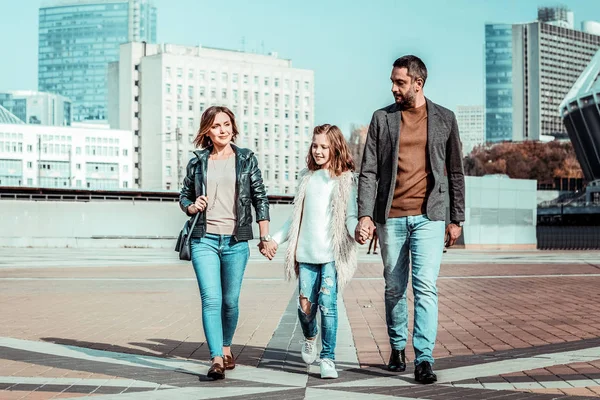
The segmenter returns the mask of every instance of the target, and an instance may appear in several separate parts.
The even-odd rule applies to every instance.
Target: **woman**
[[[354,233],[357,223],[356,183],[354,173],[354,165],[349,149],[341,131],[337,126],[327,124],[315,127],[311,147],[307,156],[307,169],[302,171],[291,217],[272,238],[277,245],[289,240],[286,254],[285,267],[287,277],[299,277],[299,304],[298,315],[305,338],[301,352],[303,360],[309,365],[316,360],[316,338],[318,331],[315,319],[318,307],[321,312],[322,349],[320,366],[321,378],[338,378],[334,363],[338,320],[337,311],[337,294],[351,278],[356,268],[357,263]],[[368,231],[360,234],[367,238]]]
[[[199,286],[202,303],[202,317],[205,336],[208,343],[212,363],[207,376],[213,379],[224,379],[226,369],[234,369],[235,361],[230,348],[238,319],[238,303],[244,271],[249,257],[249,249],[247,241],[253,238],[251,204],[255,207],[261,239],[269,240],[269,204],[255,155],[248,149],[240,148],[233,144],[238,132],[234,115],[227,107],[214,106],[209,108],[202,114],[199,132],[194,140],[195,146],[200,148],[189,162],[180,195],[180,207],[190,217],[201,212],[192,233],[191,248],[192,262]],[[261,247],[265,253],[272,254],[272,243],[264,242]]]

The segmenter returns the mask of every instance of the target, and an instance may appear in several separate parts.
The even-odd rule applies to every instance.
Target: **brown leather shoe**
[[[232,370],[236,367],[235,360],[232,353],[232,355],[225,355],[224,358],[224,365],[226,370]]]
[[[210,378],[214,380],[224,379],[225,377],[225,370],[224,366],[218,363],[214,362],[213,363],[209,370],[207,374],[208,378]]]

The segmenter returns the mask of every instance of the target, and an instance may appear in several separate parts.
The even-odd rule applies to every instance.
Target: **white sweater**
[[[334,255],[332,241],[332,236],[328,229],[331,223],[331,196],[336,182],[331,179],[328,170],[318,170],[313,173],[306,188],[306,194],[303,206],[302,220],[300,225],[298,243],[296,251],[296,261],[301,263],[320,264],[334,261]],[[354,232],[358,223],[357,216],[357,190],[353,188],[347,205],[346,220],[346,226],[350,235],[354,238]],[[292,221],[291,216],[282,227],[273,236],[273,240],[279,245],[283,244],[287,239]]]

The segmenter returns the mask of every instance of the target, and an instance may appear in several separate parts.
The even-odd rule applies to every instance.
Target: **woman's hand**
[[[208,203],[208,199],[207,196],[199,196],[196,200],[194,204],[198,210],[199,211],[201,212],[205,211],[206,208]]]
[[[208,202],[208,200],[206,196],[199,196],[194,203],[189,206],[187,210],[190,215],[193,215],[206,209]]]

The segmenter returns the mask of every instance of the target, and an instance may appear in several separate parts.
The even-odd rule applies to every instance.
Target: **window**
[[[127,149],[123,149],[123,156],[128,156],[128,150]]]
[[[188,86],[188,96],[189,98],[193,98],[194,94],[194,87],[192,86]]]
[[[279,87],[279,78],[274,78],[274,85],[275,87]]]
[[[182,111],[183,107],[183,102],[180,100],[178,100],[177,103],[177,111]]]
[[[124,173],[128,173],[129,170],[128,165],[123,165],[123,171]]]
[[[201,86],[199,90],[199,93],[200,97],[204,97],[205,95],[205,87],[203,86]]]
[[[200,71],[199,72],[199,79],[203,81],[205,80],[205,72],[206,71],[202,70]]]
[[[264,79],[264,85],[267,86],[269,85],[269,79],[270,78],[266,77]]]
[[[77,163],[76,165],[76,169],[79,170],[81,170],[81,164]]]
[[[177,128],[182,128],[182,117],[178,117],[177,120]]]
[[[215,82],[216,80],[216,73],[215,71],[211,71],[210,74],[210,78],[211,82]]]
[[[222,72],[221,77],[221,81],[223,82],[227,82],[228,78],[228,74],[226,72]]]
[[[33,146],[31,145],[27,145],[27,152],[33,152]]]
[[[28,169],[32,169],[32,162],[27,162],[27,167]]]
[[[166,93],[169,94],[171,93],[171,84],[167,83],[166,86]]]
[[[244,84],[248,84],[249,80],[249,76],[245,74],[244,76],[243,74],[243,82]]]
[[[169,116],[168,115],[165,119],[165,127],[167,131],[170,131],[172,127],[171,126],[171,117]]]
[[[299,90],[300,86],[300,83],[297,79],[295,82],[295,89],[298,90]]]
[[[182,77],[183,73],[183,72],[182,68],[177,68],[177,77],[180,78]]]
[[[238,81],[238,77],[240,76],[236,73],[235,72],[232,76],[232,81],[233,83],[237,83]]]
[[[194,119],[192,118],[188,118],[188,128],[190,129],[194,129]]]
[[[221,98],[223,99],[227,99],[227,91],[226,89],[222,89]]]
[[[216,99],[216,89],[211,89],[211,99]]]
[[[190,100],[188,103],[188,111],[193,111],[194,103],[194,102]]]
[[[188,77],[189,79],[193,79],[194,75],[194,71],[193,69],[189,69],[188,72]]]
[[[308,81],[304,81],[304,88],[305,90],[309,90],[309,83]]]
[[[254,84],[257,85],[259,84],[259,76],[254,76]]]
[[[167,160],[171,160],[171,151],[170,149],[166,149],[165,154],[165,159]]]
[[[177,85],[177,95],[181,95],[182,93],[182,85]]]
[[[171,166],[166,166],[165,168],[165,172],[167,177],[171,177]]]
[[[165,72],[166,70],[166,77],[169,78],[171,77],[171,67],[166,67]]]

